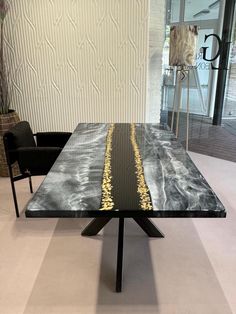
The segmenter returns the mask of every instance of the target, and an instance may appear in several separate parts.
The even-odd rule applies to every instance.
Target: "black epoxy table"
[[[79,124],[55,163],[36,193],[28,204],[26,210],[26,217],[71,217],[75,218],[89,217],[94,218],[88,226],[83,230],[82,235],[87,236],[95,235],[113,218],[119,218],[116,291],[120,293],[122,286],[122,271],[124,228],[124,218],[131,218],[151,237],[165,237],[148,218],[153,217],[159,218],[174,217],[225,217],[226,213],[224,207],[188,155],[167,127],[157,124]]]

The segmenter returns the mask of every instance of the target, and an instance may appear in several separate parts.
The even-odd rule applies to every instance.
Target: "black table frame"
[[[87,205],[72,211],[70,205],[64,209],[61,205],[58,210],[54,202],[47,207],[47,199],[43,192],[44,200],[37,210],[37,199],[34,207],[26,210],[26,217],[32,217],[47,218],[51,217],[58,218],[94,218],[91,222],[82,232],[82,236],[91,236],[95,235],[113,218],[119,219],[117,259],[116,291],[121,293],[122,287],[123,251],[124,241],[124,223],[126,218],[132,218],[144,231],[149,237],[162,238],[165,236],[156,227],[149,218],[198,218],[202,217],[209,218],[222,218],[227,216],[224,208],[215,195],[201,174],[193,164],[189,157],[185,158],[186,154],[173,136],[165,126],[157,126],[155,131],[147,128],[147,132],[143,129],[139,136],[148,136],[148,141],[153,139],[157,130],[157,136],[160,130],[167,133],[161,133],[154,145],[162,146],[165,151],[165,146],[162,141],[169,142],[167,146],[177,150],[176,154],[173,153],[174,158],[183,163],[183,167],[190,167],[190,174],[199,179],[197,184],[204,185],[207,190],[203,193],[210,193],[215,200],[213,206],[210,200],[209,210],[207,204],[200,202],[199,206],[188,207],[184,206],[181,210],[176,209],[174,205],[161,207],[163,205],[155,206],[153,210],[148,210],[138,209],[139,206],[136,188],[137,183],[134,174],[133,155],[128,155],[131,161],[121,172],[118,163],[116,167],[113,167],[113,171],[112,175],[117,178],[119,173],[126,173],[127,166],[132,167],[132,179],[128,185],[133,187],[132,194],[132,198],[137,202],[124,204],[119,207],[119,202],[116,202],[117,195],[127,197],[127,192],[124,188],[121,194],[118,188],[112,197],[116,208],[109,210],[100,210],[101,200],[97,200],[98,194],[96,196],[96,202],[90,207],[90,203],[85,197],[84,201]],[[113,146],[113,155],[119,160],[118,151],[123,147],[116,144],[119,142],[119,137],[115,136],[112,140],[116,143]],[[72,148],[70,157],[79,167],[78,159],[73,159],[73,154],[76,154],[77,150],[73,148],[73,143],[70,144]],[[93,164],[99,171],[99,175],[96,180],[101,180],[102,170],[102,163],[97,165]],[[77,129],[77,135],[81,132],[88,130],[88,126],[86,125]],[[70,160],[66,154],[64,159],[60,161],[63,166]],[[107,135],[107,129],[102,131],[104,136],[103,140],[100,144],[105,146],[105,132]],[[127,181],[117,180],[122,183],[122,187],[126,187]],[[75,180],[71,185],[72,189],[75,184],[80,184],[80,181]],[[60,172],[60,168],[55,167],[53,171]],[[154,152],[151,159],[158,155]],[[63,172],[62,170],[62,175],[66,173],[67,166]],[[129,130],[127,133],[124,128],[124,133],[130,135]],[[162,153],[157,158],[162,158]],[[50,188],[52,182],[48,182]],[[93,183],[93,179],[91,179],[91,186]],[[63,191],[63,184],[60,189]],[[83,147],[78,145],[78,149]],[[180,180],[176,176],[175,180]],[[158,174],[155,179],[158,180]],[[88,154],[85,150],[84,154]],[[76,168],[78,172],[80,168]],[[68,174],[72,173],[68,170]],[[92,146],[94,152],[94,147]]]
[[[118,242],[117,255],[117,259],[116,282],[116,292],[122,292],[122,285],[123,263],[123,257],[124,235],[124,218],[119,218]],[[103,217],[99,218],[94,218],[88,225],[82,232],[82,236],[93,236],[97,235],[112,218],[113,217]],[[150,219],[146,218],[142,218],[132,217],[137,224],[141,227],[146,234],[150,237],[164,238],[164,234],[152,223]]]

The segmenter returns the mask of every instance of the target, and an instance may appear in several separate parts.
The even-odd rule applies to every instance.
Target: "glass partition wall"
[[[222,72],[217,69],[222,65],[218,63],[221,59],[219,52],[224,51],[220,49],[219,44],[224,37],[222,32],[226,13],[225,7],[227,7],[227,15],[231,6],[233,8],[230,12],[234,13],[235,3],[231,0],[168,0],[166,11],[166,32],[163,59],[163,82],[162,99],[161,122],[166,123],[171,127],[173,121],[173,131],[177,133],[176,125],[178,124],[178,140],[190,151],[236,162],[236,49],[236,21],[234,25],[235,30],[231,45],[231,56],[228,68],[228,79],[226,89],[222,125],[213,125],[216,112],[215,107],[217,101],[216,96],[221,88],[225,88],[225,86],[218,86]],[[170,29],[173,26],[182,24],[198,26],[198,33],[196,57],[196,66],[189,70],[189,85],[187,75],[180,81],[176,74],[176,67],[169,67],[169,60]],[[177,111],[177,104],[181,104],[179,115],[175,114],[175,118],[172,120],[172,113]],[[189,120],[187,120],[187,99],[189,89]],[[187,131],[189,137],[188,146],[186,145]],[[212,70],[212,66],[216,68]],[[213,36],[207,36],[213,34]]]
[[[176,129],[177,121],[179,121],[178,138],[185,148],[187,131],[189,130],[188,150],[236,162],[236,20],[234,20],[234,29],[231,46],[231,54],[228,66],[228,77],[226,86],[222,125],[213,125],[213,117],[215,118],[216,93],[218,94],[218,88],[223,88],[224,86],[218,86],[219,79],[217,74],[222,73],[217,69],[212,69],[212,66],[218,69],[221,65],[219,62],[219,43],[223,38],[222,34],[226,5],[228,13],[231,6],[233,12],[235,5],[234,1],[226,0],[168,0],[166,11],[166,32],[163,59],[163,80],[161,122],[166,123],[171,127],[173,121],[173,130],[176,134]],[[172,26],[183,24],[198,26],[198,35],[196,57],[196,66],[189,70],[189,84],[186,75],[179,84],[179,79],[176,74],[176,67],[169,67],[169,56],[170,30]],[[172,121],[173,106],[175,103],[176,112],[178,103],[181,103],[179,118],[175,113],[175,117]],[[189,89],[189,127],[187,127],[187,99]],[[213,36],[207,36],[213,34]]]
[[[229,124],[233,124],[235,129],[236,134],[236,14],[234,14],[234,26],[231,43],[231,52],[230,56],[228,70],[229,68],[228,75],[225,97],[223,115],[224,120],[224,124],[229,125]],[[235,120],[235,121],[227,121],[229,120]]]
[[[205,36],[211,34],[221,34],[223,15],[224,1],[217,0],[169,0],[167,3],[166,28],[166,39],[164,48],[163,69],[164,80],[163,81],[163,105],[162,119],[167,117],[166,114],[172,111],[174,98],[174,94],[176,86],[176,74],[173,68],[169,67],[169,42],[170,28],[172,25],[185,24],[198,26],[198,35],[197,48],[196,65],[195,69],[190,70],[190,113],[193,114],[212,118],[214,110],[214,103],[216,87],[217,71],[213,71],[211,68],[211,63],[203,59],[203,51],[202,47],[207,46],[205,59],[211,59],[216,55],[218,48],[217,40],[210,36],[205,43]],[[182,103],[181,112],[186,112],[187,94],[187,85],[186,80],[182,82]]]

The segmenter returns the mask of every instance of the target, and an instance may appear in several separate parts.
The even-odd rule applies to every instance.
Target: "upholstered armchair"
[[[3,138],[4,142],[5,150],[12,190],[15,208],[16,216],[19,217],[19,212],[15,188],[14,182],[25,178],[29,178],[30,191],[33,192],[31,176],[44,175],[48,173],[61,151],[71,135],[69,132],[42,132],[34,134],[33,133],[29,124],[27,121],[21,121],[4,134]],[[12,165],[17,162],[20,170],[20,174],[16,176],[13,175]]]

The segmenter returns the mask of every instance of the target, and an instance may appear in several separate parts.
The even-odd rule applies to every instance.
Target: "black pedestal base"
[[[117,256],[117,260],[116,283],[116,292],[121,292],[122,290],[122,281],[123,259],[123,255],[124,233],[124,218],[119,218],[118,242]],[[150,219],[146,218],[133,218],[135,221],[144,231],[149,237],[153,237],[164,238],[164,236],[162,232],[152,223]],[[92,236],[97,235],[97,233],[113,218],[105,218],[101,217],[103,218],[96,218],[91,221],[87,227],[83,230],[81,234],[84,236]]]

